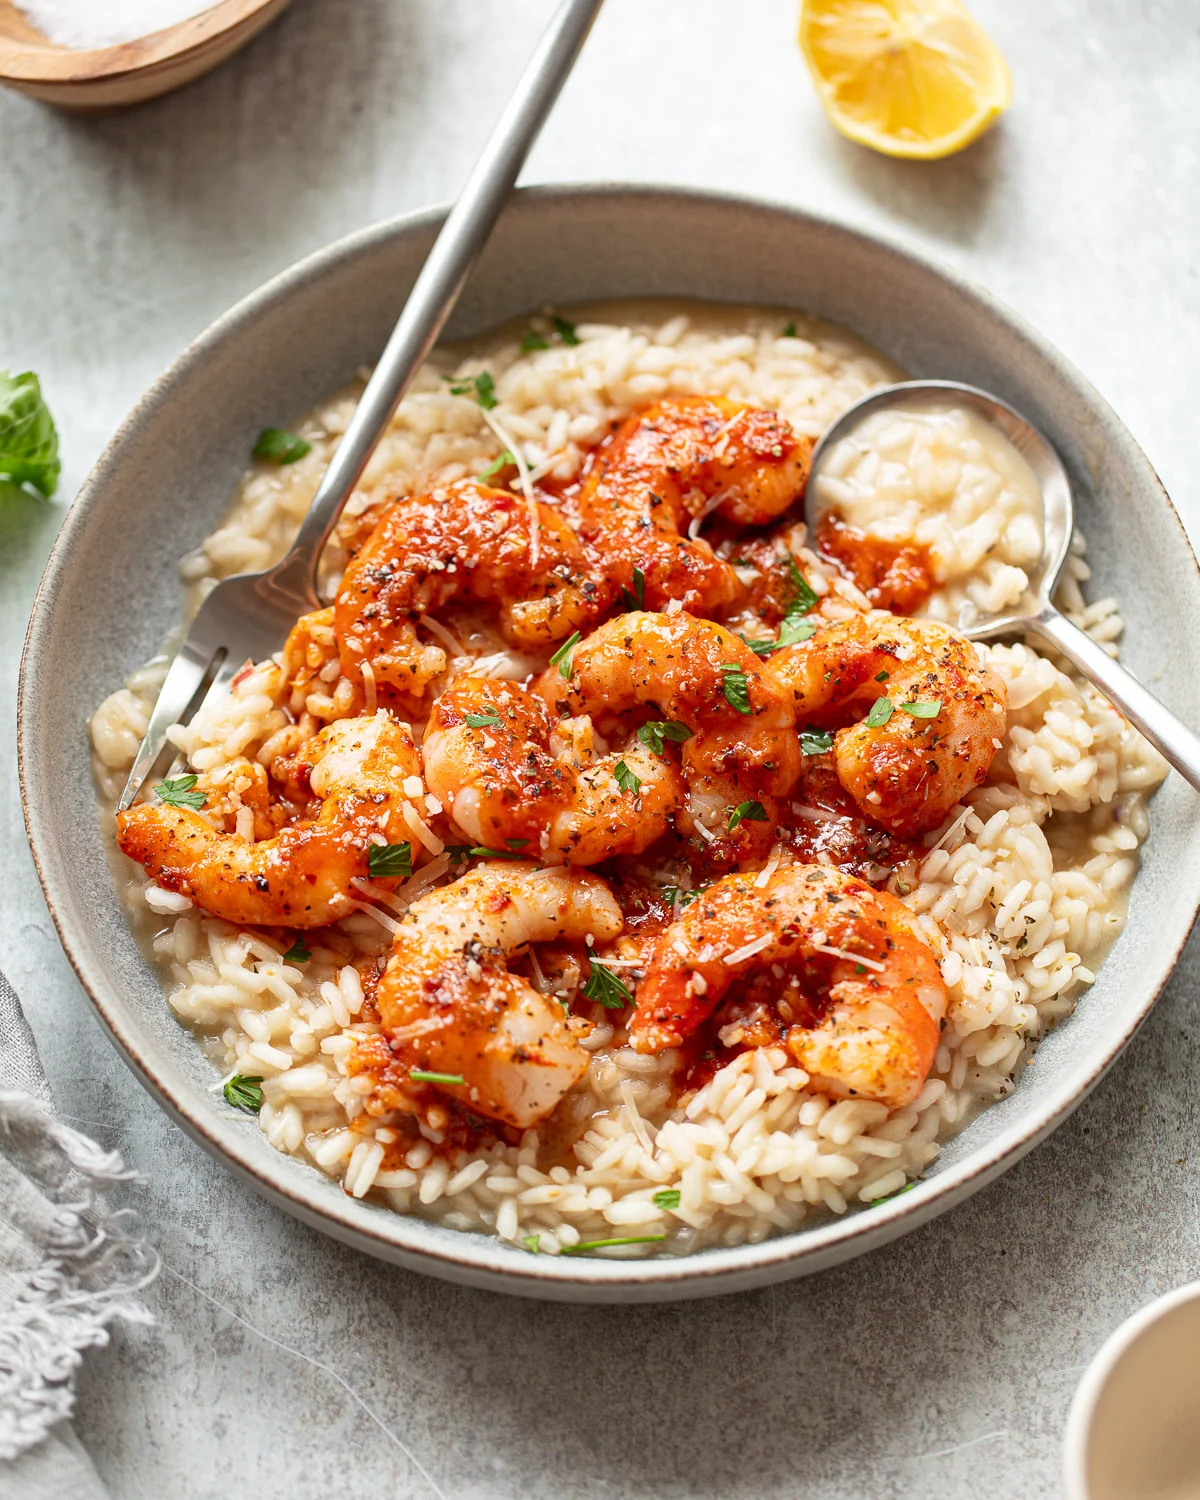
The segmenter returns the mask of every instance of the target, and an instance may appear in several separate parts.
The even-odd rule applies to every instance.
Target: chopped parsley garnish
[[[894,711],[894,705],[888,697],[882,696],[875,700],[865,720],[866,726],[870,728],[877,728],[882,727],[888,723]]]
[[[735,664],[722,664],[723,682],[723,691],[726,701],[738,712],[746,716],[753,712],[749,697],[747,674]]]
[[[311,451],[311,444],[297,435],[283,429],[269,428],[261,432],[253,449],[253,457],[283,466],[290,464],[302,458]]]
[[[540,1234],[535,1233],[528,1236],[523,1237],[522,1243],[531,1254],[538,1254],[540,1245]],[[541,347],[545,347],[544,343]]]
[[[658,1209],[669,1210],[678,1208],[681,1200],[681,1189],[663,1189],[653,1194],[653,1203]]]
[[[746,646],[757,655],[761,656],[769,654],[778,648],[780,643],[777,639],[762,639],[750,638],[743,635],[738,636]]]
[[[223,1084],[222,1092],[226,1102],[233,1107],[249,1113],[257,1114],[263,1105],[262,1077],[257,1075],[247,1075],[235,1074]]]
[[[536,330],[530,329],[522,338],[520,346],[521,353],[525,354],[547,349],[549,346],[546,341]]]
[[[631,792],[636,796],[640,790],[642,782],[622,758],[614,768],[614,776],[620,790]]]
[[[567,346],[577,346],[580,342],[575,325],[559,315],[555,314],[551,318],[552,323],[563,344]]]
[[[693,737],[693,731],[680,721],[649,721],[642,725],[637,732],[637,738],[654,753],[660,756],[664,755],[664,739],[680,744]]]
[[[526,847],[530,841],[526,838],[506,838],[505,842],[511,849],[520,849]]]
[[[517,860],[525,858],[524,854],[510,850],[498,850],[486,846],[450,845],[443,851],[456,861],[469,858],[484,858]],[[513,840],[507,842],[526,844],[528,840]]]
[[[580,632],[575,630],[550,658],[551,665],[557,666],[560,674],[564,680],[569,680],[572,671],[571,660],[573,651],[580,641]]]
[[[814,622],[803,618],[797,613],[785,617],[781,624],[779,634],[774,646],[779,649],[810,639],[816,632],[817,627]]]
[[[464,716],[467,726],[475,729],[501,725],[502,721],[499,714],[493,711],[485,714],[475,714],[467,712]]]
[[[199,810],[205,805],[206,794],[193,790],[197,782],[197,775],[192,772],[175,778],[166,780],[154,786],[154,791],[163,803],[173,808]]]
[[[806,755],[814,755],[824,753],[832,749],[833,743],[833,734],[827,731],[817,730],[809,728],[799,735],[801,752]]]
[[[790,579],[794,594],[786,612],[786,616],[801,616],[810,612],[818,604],[819,597],[799,569],[793,557],[789,555],[788,562]]]
[[[887,681],[891,674],[886,670],[882,670],[875,676],[874,680],[881,683]]]
[[[415,1082],[460,1086],[464,1084],[463,1075],[418,1069],[411,1069],[409,1075],[411,1080]]]
[[[562,1255],[577,1255],[589,1253],[598,1249],[633,1244],[662,1242],[666,1237],[664,1233],[646,1235],[612,1238],[581,1242],[573,1246],[565,1246],[561,1251]]]
[[[873,1200],[867,1207],[873,1207],[878,1206],[894,1199],[914,1189],[918,1184],[916,1180],[909,1182],[903,1187],[894,1193]]]
[[[300,964],[308,962],[311,958],[311,952],[308,948],[302,935],[297,935],[292,945],[282,956],[282,961]]]
[[[495,407],[498,403],[495,393],[495,383],[492,374],[485,370],[472,377],[459,377],[451,375],[443,375],[442,379],[448,383],[451,395],[472,397],[482,409],[489,410]]]
[[[727,828],[731,833],[742,821],[767,821],[767,814],[761,803],[754,801],[743,801],[733,811],[728,822]]]
[[[912,702],[905,702],[898,705],[900,709],[915,718],[924,719],[931,719],[937,716],[942,706],[941,700],[919,700]]]
[[[816,624],[804,618],[817,605],[819,597],[804,577],[793,558],[789,556],[788,565],[792,596],[781,623],[776,640],[741,639],[757,655],[766,655],[773,651],[810,639],[816,632]]]
[[[635,566],[632,572],[632,591],[623,585],[621,589],[622,601],[628,610],[642,610],[644,606],[644,596],[645,580],[643,570]]]
[[[485,482],[491,479],[507,467],[515,465],[516,461],[512,451],[506,448],[480,473],[475,478],[480,482]]]
[[[372,879],[383,878],[407,878],[413,874],[411,844],[407,842],[380,846],[372,844],[369,850],[369,874]]]
[[[703,888],[688,890],[681,890],[676,886],[667,886],[662,888],[662,895],[673,907],[677,905],[681,911],[698,899],[702,892]]]
[[[608,1009],[622,1009],[633,1002],[633,994],[613,971],[596,958],[593,951],[589,946],[588,955],[590,966],[589,976],[582,988],[582,995]]]
[[[797,337],[797,325],[793,322],[788,322],[781,331],[781,336],[787,338],[793,338]]]

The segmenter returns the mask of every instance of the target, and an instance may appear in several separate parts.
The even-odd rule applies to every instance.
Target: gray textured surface
[[[0,508],[0,598],[4,635],[3,947],[0,960],[23,993],[62,1110],[151,1174],[146,1206],[168,1268],[153,1297],[161,1323],[91,1357],[81,1385],[79,1429],[117,1496],[320,1493],[433,1494],[400,1447],[411,1449],[447,1496],[953,1496],[986,1486],[996,1496],[1056,1495],[1060,1425],[1080,1366],[1124,1313],[1197,1272],[1195,950],[1125,1060],[1054,1139],[963,1209],[868,1259],[809,1281],[724,1301],[641,1310],[551,1307],[460,1291],[367,1261],[286,1220],[224,1174],[154,1109],[100,1035],[57,947],[23,846],[10,747],[16,644],[62,507],[15,501]],[[867,157],[826,130],[792,47],[793,6],[773,0],[613,0],[531,164],[528,180],[608,176],[674,179],[765,192],[878,226],[968,269],[1034,321],[1094,378],[1145,445],[1196,534],[1200,529],[1192,391],[1200,366],[1200,312],[1190,251],[1200,219],[1191,104],[1200,37],[1191,0],[1158,5],[1152,26],[1134,1],[978,4],[1016,73],[1017,107],[1001,131],[961,158],[924,168]],[[14,98],[1,98],[0,363],[40,370],[67,440],[67,496],[122,414],[188,337],[265,275],[349,227],[454,191],[549,5],[475,0],[298,0],[291,14],[238,60],[189,92],[118,120],[67,121]]]

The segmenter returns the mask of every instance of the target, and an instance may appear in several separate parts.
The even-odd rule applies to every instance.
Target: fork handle
[[[420,365],[428,356],[454,306],[475,261],[495,225],[529,153],[583,45],[603,0],[565,0],[544,32],[458,200],[447,217],[322,480],[290,551],[270,573],[271,584],[313,608],[319,603],[316,587],[317,562],[340,514]]]

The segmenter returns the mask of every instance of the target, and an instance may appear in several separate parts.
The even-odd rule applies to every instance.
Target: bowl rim
[[[1089,1500],[1088,1463],[1090,1439],[1097,1406],[1103,1391],[1123,1358],[1149,1329],[1167,1319],[1179,1309],[1200,1299],[1200,1281],[1192,1281],[1159,1296],[1132,1313],[1107,1336],[1091,1359],[1076,1389],[1069,1408],[1063,1442],[1063,1477],[1066,1500]]]
[[[647,1302],[736,1291],[817,1271],[880,1247],[948,1210],[997,1178],[1060,1124],[1101,1080],[1145,1020],[1173,970],[1200,911],[1200,879],[1195,886],[1188,929],[1143,975],[1140,999],[1082,1078],[1075,1070],[1054,1089],[1035,1115],[1015,1120],[964,1160],[865,1212],[857,1211],[826,1224],[735,1247],[713,1247],[695,1255],[631,1260],[536,1256],[486,1235],[454,1231],[344,1196],[319,1200],[315,1190],[328,1181],[316,1174],[308,1192],[295,1172],[298,1163],[280,1152],[262,1156],[260,1143],[214,1113],[198,1113],[153,1077],[141,1055],[137,1024],[122,1025],[102,969],[93,966],[58,905],[43,848],[52,849],[52,835],[31,795],[34,772],[31,739],[36,708],[27,695],[73,535],[129,435],[148,417],[177,380],[195,369],[244,320],[257,317],[340,264],[393,239],[437,231],[450,206],[435,204],[361,228],[295,262],[243,297],[195,337],[151,385],[118,427],[80,488],[50,552],[31,613],[20,665],[17,730],[19,778],[28,840],[40,883],[62,947],[110,1040],[149,1094],[208,1152],[291,1215],[372,1255],[459,1282],[532,1297]],[[517,190],[505,213],[548,203],[565,213],[579,200],[637,198],[723,212],[744,209],[768,213],[810,231],[841,235],[867,251],[943,282],[1016,332],[1067,383],[1086,393],[1106,422],[1107,435],[1125,445],[1153,479],[1200,587],[1200,568],[1176,509],[1151,464],[1112,408],[1079,371],[1020,315],[964,274],[906,245],[839,219],[754,195],[668,184],[605,182],[544,184]]]

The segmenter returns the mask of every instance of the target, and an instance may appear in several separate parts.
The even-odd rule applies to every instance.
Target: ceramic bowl
[[[113,1041],[149,1091],[199,1142],[281,1208],[366,1252],[460,1282],[540,1297],[597,1301],[654,1301],[742,1289],[818,1270],[877,1247],[949,1209],[993,1179],[1057,1125],[1099,1080],[1144,1019],[1175,963],[1200,901],[1200,800],[1174,775],[1159,791],[1125,930],[1071,1019],[1046,1038],[1018,1088],[950,1142],[926,1179],[896,1200],[757,1245],[635,1262],[530,1256],[524,1249],[428,1224],[352,1198],[314,1169],[271,1149],[252,1120],[233,1115],[210,1090],[215,1072],[164,1003],[159,981],[132,938],[104,859],[86,753],[86,723],[93,706],[156,650],[181,607],[176,560],[200,542],[222,515],[259,429],[305,410],[377,356],[444,216],[433,209],[362,231],[301,262],[240,303],[190,346],[124,422],[75,501],[47,567],[28,634],[20,693],[20,755],[28,832],[50,908],[65,948]],[[469,283],[447,335],[460,338],[542,305],[633,295],[673,295],[804,308],[851,326],[916,376],[943,376],[991,389],[1037,423],[1057,445],[1070,472],[1095,574],[1092,595],[1118,594],[1128,624],[1124,657],[1187,722],[1200,722],[1200,675],[1176,622],[1200,617],[1200,576],[1180,523],[1146,459],[1111,410],[1075,369],[1015,315],[954,273],[864,232],[764,202],[673,189],[604,187],[531,189],[515,195]]]
[[[1178,1500],[1200,1494],[1200,1281],[1162,1296],[1127,1319],[1100,1348],[1080,1383],[1070,1409],[1064,1443],[1064,1479],[1066,1500]]]

